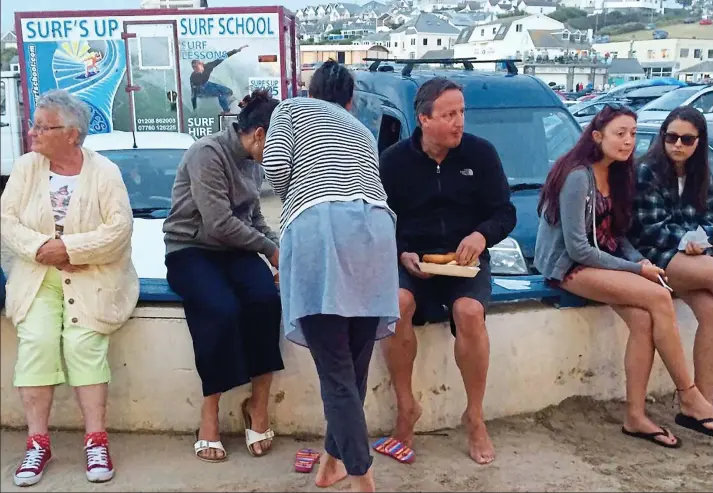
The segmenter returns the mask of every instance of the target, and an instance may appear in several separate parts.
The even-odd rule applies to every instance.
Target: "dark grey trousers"
[[[325,442],[325,449],[328,454],[344,462],[348,474],[352,476],[362,476],[369,470],[373,459],[370,453],[369,440],[363,406],[366,394],[368,370],[374,346],[378,318],[368,317],[348,318],[332,315],[313,315],[301,319],[301,327],[316,366],[319,377],[327,427]]]

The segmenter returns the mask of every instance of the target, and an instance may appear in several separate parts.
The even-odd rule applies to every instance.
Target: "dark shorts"
[[[443,276],[434,276],[428,279],[420,279],[413,276],[401,265],[399,265],[399,285],[401,289],[405,289],[412,293],[416,302],[416,311],[413,322],[416,326],[428,323],[440,322],[450,318],[451,333],[456,336],[456,328],[452,313],[452,306],[458,298],[469,298],[477,300],[487,312],[492,290],[489,261],[483,260],[480,267],[480,272],[473,278],[467,278]]]
[[[562,282],[568,281],[572,279],[577,273],[587,268],[587,266],[575,263],[570,268],[565,274],[565,275],[561,281],[554,279],[546,279],[546,284],[550,287],[556,288],[560,288]]]

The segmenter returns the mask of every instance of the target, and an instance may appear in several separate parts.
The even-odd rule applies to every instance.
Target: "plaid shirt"
[[[630,235],[632,242],[646,258],[660,267],[665,269],[670,261],[678,251],[678,246],[681,239],[687,232],[694,231],[700,226],[704,229],[709,237],[713,236],[713,176],[709,188],[706,212],[700,214],[689,201],[681,199],[677,188],[662,187],[656,175],[649,165],[642,163],[637,172],[637,193],[634,203],[634,219]],[[713,256],[713,249],[708,249],[705,254]]]

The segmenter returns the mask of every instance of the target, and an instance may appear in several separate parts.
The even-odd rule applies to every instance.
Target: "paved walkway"
[[[496,462],[486,467],[476,465],[466,455],[466,442],[461,430],[449,430],[442,433],[416,437],[417,461],[408,467],[378,455],[375,462],[377,485],[381,491],[710,491],[713,484],[713,440],[684,431],[674,425],[673,430],[685,441],[682,450],[668,450],[623,436],[619,430],[624,404],[616,402],[601,403],[576,398],[536,414],[492,421],[489,425],[498,453]],[[305,446],[321,448],[321,441],[278,437],[270,455],[263,458],[250,458],[241,436],[224,437],[230,455],[223,464],[204,464],[193,457],[191,436],[111,434],[112,453],[117,472],[113,481],[103,485],[88,484],[83,473],[82,433],[77,432],[53,432],[53,457],[43,480],[31,491],[314,491],[314,473],[308,475],[292,472],[294,451]],[[0,488],[3,492],[20,490],[12,485],[12,474],[20,459],[25,437],[23,432],[3,430],[0,437],[2,473]],[[668,426],[672,420],[672,409],[668,399],[666,405],[658,404],[650,406],[652,417]],[[347,491],[348,485],[343,482],[332,491]]]

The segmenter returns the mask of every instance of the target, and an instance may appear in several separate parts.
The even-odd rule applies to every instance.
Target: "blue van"
[[[485,63],[474,59],[425,60],[383,60],[371,59],[372,65],[366,70],[354,72],[355,88],[352,113],[376,135],[379,152],[402,139],[408,138],[416,128],[416,117],[413,102],[419,86],[435,76],[448,77],[462,86],[466,104],[465,131],[487,139],[495,146],[499,154],[512,191],[512,200],[517,210],[517,225],[510,237],[491,249],[491,267],[494,281],[493,302],[559,296],[559,292],[546,287],[533,266],[534,250],[538,220],[537,205],[540,190],[552,165],[563,154],[573,147],[582,130],[560,99],[543,81],[533,76],[518,74],[513,60],[487,61],[503,65],[505,71],[473,71],[473,63]],[[529,280],[529,289],[503,288],[502,277]],[[416,63],[464,64],[464,68],[417,68]]]

